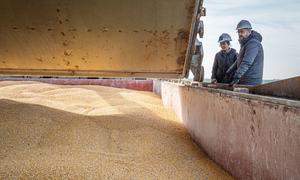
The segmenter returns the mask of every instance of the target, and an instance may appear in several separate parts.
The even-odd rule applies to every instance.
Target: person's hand
[[[216,79],[212,79],[211,83],[217,83],[217,80]]]
[[[231,87],[232,87],[237,84],[238,84],[239,80],[240,79],[235,79],[228,85]]]

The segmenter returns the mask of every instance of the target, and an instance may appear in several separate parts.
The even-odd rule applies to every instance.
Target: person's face
[[[251,33],[251,30],[247,29],[239,29],[238,32],[239,40],[243,40],[247,38],[248,38]]]
[[[226,42],[222,42],[221,41],[220,46],[223,51],[227,51],[230,47],[228,43]]]

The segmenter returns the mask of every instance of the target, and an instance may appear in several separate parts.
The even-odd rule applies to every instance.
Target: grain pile
[[[209,159],[191,140],[186,131],[172,112],[164,109],[159,98],[151,93],[97,86],[62,86],[33,82],[0,82],[0,179],[25,178],[45,179],[49,178],[60,179],[108,179],[231,179],[231,177]]]

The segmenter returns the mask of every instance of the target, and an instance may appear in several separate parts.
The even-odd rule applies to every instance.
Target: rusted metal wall
[[[213,160],[220,164],[225,169],[238,179],[278,179],[282,180],[291,179],[300,179],[300,102],[246,94],[214,89],[186,87],[166,82],[162,82],[161,87],[161,94],[163,102],[167,107],[171,107],[182,120],[188,130],[193,138]]]
[[[273,96],[280,97],[295,99],[300,100],[300,76],[296,77],[295,77],[288,79],[277,81],[266,84],[259,85],[252,88],[252,92],[256,94],[261,94],[269,96]]]
[[[181,78],[185,73],[184,67],[188,67],[190,63],[186,59],[189,49],[189,38],[193,32],[197,9],[201,5],[198,0],[101,0],[0,0],[0,75],[32,75],[71,76],[124,77],[128,76],[139,77]]]

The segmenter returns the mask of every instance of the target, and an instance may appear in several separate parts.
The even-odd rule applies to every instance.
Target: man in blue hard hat
[[[232,40],[229,34],[225,33],[223,33],[219,38],[218,42],[220,43],[221,51],[216,54],[215,57],[212,72],[212,78],[211,76],[212,83],[228,83],[232,82],[232,78],[234,74],[233,73],[235,72],[227,73],[226,75],[226,71],[234,64],[237,59],[238,54],[237,54],[236,50],[230,47],[230,41],[232,41]]]
[[[229,84],[233,85],[237,84],[248,85],[258,85],[262,83],[263,74],[264,58],[264,54],[263,47],[261,43],[262,42],[262,38],[261,34],[253,30],[252,31],[252,26],[250,22],[246,20],[243,20],[238,23],[236,30],[238,30],[239,40],[241,47],[238,58],[236,62],[227,72],[228,74],[237,69],[233,77],[233,81]]]

